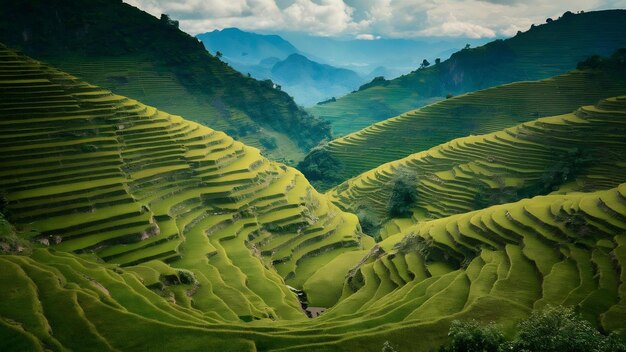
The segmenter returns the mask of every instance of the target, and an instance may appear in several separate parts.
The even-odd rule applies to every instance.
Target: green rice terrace
[[[329,192],[330,199],[343,208],[358,213],[365,208],[373,223],[383,223],[382,236],[397,232],[408,223],[426,219],[435,219],[483,208],[496,204],[507,203],[540,194],[578,192],[587,192],[615,187],[626,181],[626,129],[624,123],[626,112],[626,96],[604,99],[596,106],[585,106],[570,114],[542,118],[489,134],[459,138],[435,147],[383,165],[344,182]],[[389,214],[389,200],[393,192],[412,202],[406,214]],[[397,188],[408,183],[407,191]],[[394,219],[394,215],[405,215]]]
[[[329,103],[317,105],[307,110],[314,115],[330,122],[336,136],[343,136],[364,128],[372,124],[443,99],[448,95],[455,95],[513,82],[543,79],[565,73],[575,67],[576,63],[592,55],[608,56],[620,47],[626,47],[626,38],[623,34],[626,20],[626,10],[608,10],[575,14],[567,12],[557,19],[538,26],[533,25],[530,29],[505,40],[497,40],[476,48],[468,48],[457,52],[441,63],[430,62],[428,66],[392,80],[375,80],[363,86],[357,91]]]
[[[174,22],[166,18],[158,19],[121,1],[109,0],[36,0],[24,1],[0,0],[0,41],[23,51],[32,57],[49,63],[81,79],[163,110],[226,132],[231,136],[249,145],[260,149],[270,158],[291,164],[303,158],[305,152],[322,140],[330,138],[330,129],[326,123],[309,115],[296,105],[293,99],[269,81],[258,81],[245,76],[207,52],[198,40],[178,29]]]
[[[355,176],[386,163],[430,148],[455,138],[492,132],[541,117],[568,113],[583,105],[594,104],[601,99],[626,93],[626,50],[622,49],[605,59],[594,58],[581,62],[579,69],[544,80],[511,83],[450,98],[372,125],[359,131],[334,140],[323,147],[313,150],[299,166],[308,179],[320,190],[325,190]],[[333,168],[326,168],[324,172],[319,172],[328,158],[332,160]]]
[[[262,157],[260,151],[213,129],[109,91],[0,45],[0,351],[436,351],[451,340],[450,329],[459,319],[496,324],[508,339],[514,339],[524,320],[550,307],[572,307],[597,334],[611,335],[615,348],[598,346],[598,351],[626,350],[626,320],[626,98],[607,83],[602,100],[590,89],[587,104],[547,117],[534,117],[500,125],[496,118],[481,131],[492,133],[460,138],[379,167],[347,181],[325,195],[319,194],[299,171]],[[567,76],[605,75],[596,71],[575,72]]]

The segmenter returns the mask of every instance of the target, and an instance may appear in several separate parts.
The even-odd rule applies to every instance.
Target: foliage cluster
[[[581,318],[572,308],[562,307],[548,307],[540,311],[534,311],[529,318],[519,323],[517,327],[517,332],[512,340],[507,341],[504,334],[499,327],[493,324],[483,325],[475,321],[453,321],[449,331],[450,343],[441,348],[441,352],[499,352],[512,351],[535,352],[560,352],[564,351],[575,352],[626,352],[626,345],[615,335],[606,336],[602,334],[587,321]]]
[[[415,173],[409,170],[403,169],[399,169],[388,186],[390,189],[390,196],[387,205],[387,212],[390,217],[410,217],[412,214],[412,208],[417,200],[416,179]]]

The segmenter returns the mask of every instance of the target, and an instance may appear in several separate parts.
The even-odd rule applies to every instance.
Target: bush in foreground
[[[449,330],[450,342],[439,350],[445,352],[503,352],[507,351],[524,352],[626,352],[626,345],[615,335],[606,336],[602,334],[587,321],[581,318],[572,308],[556,307],[548,307],[544,310],[533,312],[529,318],[519,323],[517,331],[512,341],[506,341],[503,332],[493,323],[483,326],[475,321],[453,321]]]

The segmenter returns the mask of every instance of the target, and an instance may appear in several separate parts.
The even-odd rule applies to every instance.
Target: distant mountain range
[[[423,59],[433,61],[437,58],[444,60],[457,51],[463,48],[468,44],[475,46],[484,44],[494,39],[484,38],[479,39],[461,38],[430,38],[408,39],[382,38],[376,37],[372,40],[348,39],[341,39],[330,37],[318,37],[305,34],[287,32],[278,34],[314,59],[332,65],[351,69],[364,76],[374,77],[371,72],[382,66],[386,71],[385,78],[391,79],[414,70],[419,67]]]
[[[304,53],[278,35],[265,35],[248,32],[235,28],[227,28],[222,30],[217,30],[197,36],[211,53],[220,53],[223,60],[239,71],[261,80],[269,79],[277,84],[300,104],[306,106],[311,106],[321,101],[337,96],[341,96],[354,90],[372,77],[366,76],[361,76],[352,70],[335,67],[312,60],[310,55]]]
[[[270,79],[278,84],[300,104],[306,106],[312,106],[319,102],[344,95],[359,88],[363,84],[379,76],[390,79],[416,69],[424,58],[433,60],[438,57],[444,59],[468,43],[467,39],[461,39],[430,41],[421,41],[402,39],[349,40],[286,33],[290,40],[285,39],[280,35],[267,35],[248,32],[235,28],[228,28],[197,35],[211,53],[221,52],[223,60],[239,71],[261,80]],[[485,40],[470,40],[471,44],[482,43]]]
[[[212,53],[221,52],[226,60],[242,64],[253,65],[259,64],[263,60],[269,58],[275,58],[282,60],[295,53],[299,53],[298,49],[278,35],[264,35],[243,31],[237,28],[226,28],[222,30],[216,30],[206,33],[197,35],[197,38],[201,40],[206,48]]]

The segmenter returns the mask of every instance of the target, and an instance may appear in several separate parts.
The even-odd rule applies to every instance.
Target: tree
[[[467,43],[464,48],[466,50],[471,48],[469,47],[471,47],[469,43]]]
[[[426,59],[424,59],[421,64],[420,67],[421,68],[425,68],[431,65],[430,64]]]
[[[435,60],[435,64],[437,65],[441,63],[441,59],[440,58],[436,58]]]
[[[535,352],[559,352],[563,351],[574,352],[592,351],[597,352],[626,352],[626,345],[615,335],[604,336],[588,322],[574,312],[573,307],[548,307],[540,311],[533,311],[529,317],[518,324],[516,334],[512,341],[506,341],[503,334],[496,325],[492,323],[484,326],[475,321],[453,321],[448,334],[451,339],[448,344],[439,349],[443,352],[499,352],[512,351]]]
[[[467,321],[462,321],[456,320],[452,322],[448,335],[451,337],[451,342],[446,346],[439,350],[443,352],[498,352],[501,345],[505,342],[505,338],[503,334],[494,323],[483,326],[475,320]]]
[[[554,21],[553,20],[552,18],[547,18],[546,21],[546,23],[550,23]]]
[[[173,20],[166,14],[161,14],[160,20],[168,25],[174,26],[174,27],[178,28],[179,26],[179,21]]]
[[[397,352],[397,350],[393,347],[389,341],[385,341],[382,348],[381,352]]]
[[[400,170],[396,173],[396,177],[391,182],[391,192],[387,207],[387,211],[390,217],[407,217],[412,215],[412,207],[417,200],[416,177],[414,173],[408,170]]]
[[[220,51],[217,51],[215,55],[218,59],[221,59],[223,55]]]
[[[511,342],[506,344],[504,350],[519,351],[534,351],[553,352],[566,351],[573,352],[593,351],[602,352],[617,351],[625,352],[626,348],[615,336],[604,336],[588,322],[575,313],[572,308],[556,307],[548,307],[544,310],[533,312],[529,318],[519,324],[516,338]]]

